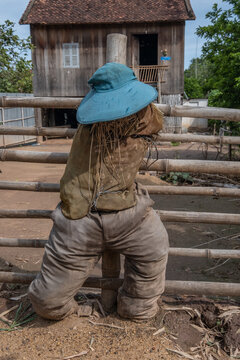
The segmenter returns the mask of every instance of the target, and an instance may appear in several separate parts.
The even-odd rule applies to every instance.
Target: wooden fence
[[[161,172],[180,171],[187,171],[193,173],[230,174],[240,176],[240,162],[185,160],[167,160],[163,159],[150,162],[145,160],[142,164],[141,169]],[[240,283],[203,282],[193,281],[170,281],[166,280],[166,293],[184,294],[234,296],[240,296]],[[160,210],[159,215],[164,222],[178,222],[224,224],[240,224],[240,214],[174,211],[168,211]],[[208,117],[223,120],[240,121],[240,110],[213,108],[198,108],[179,106],[158,105],[165,115],[174,116]],[[192,187],[162,186],[147,186],[150,194],[177,195],[190,195],[240,197],[240,189]],[[18,150],[0,150],[0,161],[18,161],[42,163],[50,163],[63,164],[67,162],[68,153],[33,152]],[[0,106],[59,107],[76,107],[81,99],[51,98],[36,98],[26,99],[0,98]],[[240,250],[199,249],[179,248],[170,248],[169,255],[214,258],[240,259]],[[240,144],[240,137],[223,137],[211,136],[162,134],[158,136],[160,141],[192,141],[215,144]],[[0,190],[12,190],[46,192],[59,192],[59,184],[35,182],[16,182],[0,181]],[[109,290],[116,290],[122,283],[122,279],[118,278],[119,269],[115,265],[113,259],[112,274],[109,267],[103,274],[103,278],[89,278],[84,285]],[[0,134],[24,134],[74,136],[75,129],[41,128],[43,127],[23,129],[0,127]],[[48,219],[51,215],[51,210],[2,210],[0,212],[0,218],[31,218]],[[19,247],[44,247],[46,239],[38,239],[0,238],[0,246]],[[35,273],[0,272],[0,282],[28,283],[34,279]]]
[[[8,127],[20,127],[25,128],[30,126],[34,126],[35,122],[35,113],[33,108],[23,108],[19,107],[13,108],[0,108],[0,124],[7,128]],[[4,134],[0,134],[0,147],[12,146],[16,146],[18,144],[22,144],[36,141],[36,137],[33,133],[27,136],[25,134],[21,135],[22,134],[17,134],[12,136],[8,136]],[[0,97],[4,96],[13,97],[33,97],[33,94],[13,93],[0,93]]]

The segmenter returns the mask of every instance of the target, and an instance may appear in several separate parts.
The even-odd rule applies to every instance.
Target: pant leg
[[[61,319],[72,313],[77,312],[78,306],[73,297],[83,284],[92,269],[99,259],[102,252],[102,231],[100,218],[98,214],[90,215],[78,220],[68,220],[62,213],[58,206],[53,215],[54,224],[47,244],[45,250],[41,270],[37,277],[31,284],[29,288],[29,297],[36,312],[44,318],[53,319]]]
[[[119,315],[126,318],[147,319],[154,316],[158,310],[157,301],[164,290],[168,247],[168,236],[165,228],[156,212],[151,208],[143,208],[142,204],[147,202],[145,196],[139,196],[137,205],[133,208],[125,210],[109,216],[107,215],[103,217],[103,228],[107,247],[112,250],[117,251],[125,255],[125,272],[123,286],[119,289],[118,302],[118,311]]]
[[[164,290],[165,282],[165,275],[167,259],[167,255],[164,255],[158,260],[152,262],[136,261],[132,258],[126,257],[125,262],[125,273],[123,286],[119,289],[118,300],[118,306],[117,310],[119,315],[125,318],[142,319],[142,320],[152,318],[157,312],[159,310],[157,302]]]

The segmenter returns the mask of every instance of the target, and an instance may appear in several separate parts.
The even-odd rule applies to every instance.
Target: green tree
[[[184,84],[184,90],[188,98],[196,99],[200,98],[204,98],[204,95],[203,90],[198,80],[194,77],[186,77],[185,75]]]
[[[208,82],[208,88],[214,90],[211,96],[211,105],[214,106],[240,108],[240,0],[222,0],[229,4],[229,10],[222,10],[217,4],[214,4],[212,10],[206,14],[206,18],[210,19],[211,24],[207,26],[200,26],[197,30],[197,35],[206,39],[206,41],[203,47],[203,59],[205,60],[210,64],[211,72]]]
[[[186,69],[184,73],[185,83],[185,90],[186,94],[190,97],[187,92],[188,80],[186,80],[191,78],[196,79],[195,83],[199,85],[196,85],[201,88],[201,93],[202,93],[201,97],[207,97],[207,96],[210,90],[211,92],[212,87],[211,80],[212,70],[212,66],[210,62],[202,57],[198,58],[194,58],[192,59],[188,69]]]
[[[28,52],[32,47],[30,36],[26,39],[22,39],[17,35],[15,34],[14,25],[10,20],[6,20],[4,24],[0,24],[0,92],[32,92],[32,62],[27,59]]]

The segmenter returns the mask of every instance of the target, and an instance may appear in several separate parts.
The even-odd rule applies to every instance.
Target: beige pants
[[[77,311],[78,306],[73,297],[81,287],[100,258],[103,252],[108,249],[125,255],[125,273],[123,285],[119,290],[118,301],[118,312],[120,316],[127,318],[146,319],[154,316],[158,310],[157,301],[164,289],[168,247],[168,235],[159,217],[153,209],[149,207],[153,203],[147,194],[142,194],[137,197],[137,205],[133,208],[111,213],[90,213],[86,216],[78,220],[69,220],[62,214],[60,205],[57,207],[52,216],[54,223],[49,239],[46,245],[41,271],[31,284],[29,290],[29,296],[36,312],[43,317],[51,319],[61,319]]]

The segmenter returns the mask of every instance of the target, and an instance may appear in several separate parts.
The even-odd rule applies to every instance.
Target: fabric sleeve
[[[163,113],[152,103],[149,105],[144,109],[139,112],[138,115],[140,117],[140,121],[139,126],[136,132],[136,135],[149,135],[158,134],[159,131],[162,130],[163,126]]]

